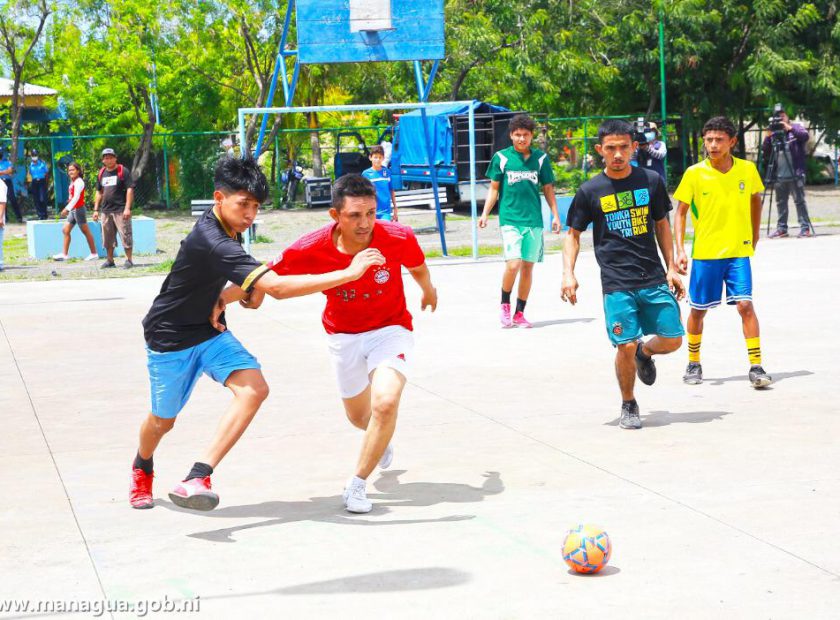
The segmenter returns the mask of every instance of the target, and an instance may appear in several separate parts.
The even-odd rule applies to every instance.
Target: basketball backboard
[[[385,61],[426,60],[442,59],[444,55],[444,23],[443,0],[296,0],[297,41],[299,62],[303,64]]]

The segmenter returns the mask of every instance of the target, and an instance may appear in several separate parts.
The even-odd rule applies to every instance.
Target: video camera
[[[781,103],[776,103],[774,107],[772,116],[769,119],[769,131],[776,135],[780,134],[783,136],[785,132],[784,121],[781,116],[783,112],[783,107]]]
[[[644,117],[638,117],[636,121],[633,122],[633,140],[636,141],[640,145],[646,144],[655,140],[656,133],[651,124],[644,119]]]

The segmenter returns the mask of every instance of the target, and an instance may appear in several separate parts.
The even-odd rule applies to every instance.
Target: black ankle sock
[[[511,291],[505,291],[503,288],[502,291],[501,304],[510,304],[511,300]]]
[[[635,397],[634,399],[628,400],[623,400],[622,403],[624,405],[636,405],[636,402]]]
[[[528,300],[524,300],[517,298],[516,307],[515,312],[524,312],[525,307]]]
[[[185,479],[185,481],[195,478],[203,478],[212,475],[214,469],[209,465],[205,463],[196,462]]]
[[[652,356],[645,354],[643,350],[643,344],[640,343],[637,347],[636,352],[636,357],[644,361],[650,360]]]
[[[153,455],[148,459],[144,459],[140,456],[138,451],[133,464],[133,468],[140,469],[148,475],[153,473]]]

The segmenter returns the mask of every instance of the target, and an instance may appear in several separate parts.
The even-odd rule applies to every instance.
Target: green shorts
[[[519,259],[534,263],[543,261],[544,250],[543,227],[537,227],[502,225],[501,230],[503,245],[503,254],[506,261]]]

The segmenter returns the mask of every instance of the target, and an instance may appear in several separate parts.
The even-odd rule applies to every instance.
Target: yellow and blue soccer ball
[[[593,525],[581,524],[568,531],[563,544],[563,559],[575,572],[587,574],[597,573],[607,565],[611,556],[612,548],[609,536],[602,528]]]

